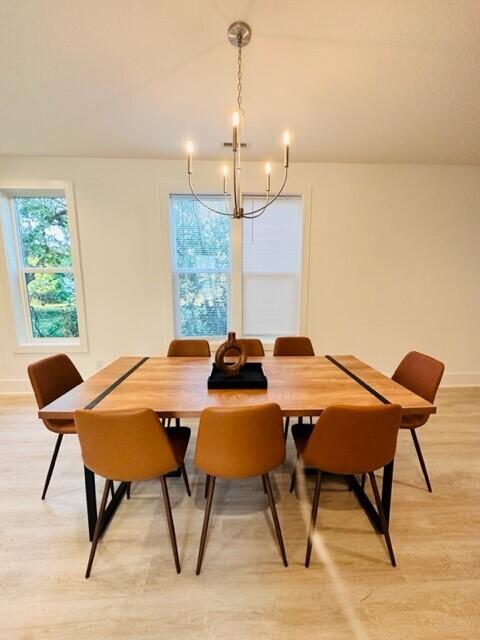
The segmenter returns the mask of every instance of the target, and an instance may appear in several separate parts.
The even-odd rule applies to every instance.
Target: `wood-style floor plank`
[[[204,505],[203,480],[192,467],[195,440],[190,443],[187,464],[194,495],[188,499],[181,478],[168,479],[183,573],[175,575],[159,482],[134,484],[130,501],[124,500],[99,546],[90,581],[83,578],[88,552],[82,466],[77,439],[66,435],[45,502],[39,498],[55,439],[38,421],[33,398],[25,396],[0,396],[0,517],[3,531],[0,553],[0,637],[10,640],[151,639],[301,639],[350,640],[355,637],[325,569],[314,552],[310,570],[303,568],[306,534],[299,501],[287,492],[294,453],[289,441],[287,462],[272,478],[290,566],[284,569],[277,549],[260,478],[236,483],[218,480],[212,518],[201,577],[194,576]],[[391,568],[382,538],[373,531],[365,515],[341,479],[327,478],[320,502],[318,525],[352,604],[370,639],[446,640],[479,638],[480,620],[480,520],[478,504],[480,485],[480,389],[442,389],[438,396],[438,412],[418,433],[432,480],[433,494],[427,492],[409,433],[400,433],[394,480],[391,533],[399,567]],[[313,480],[308,480],[309,495],[313,493]]]

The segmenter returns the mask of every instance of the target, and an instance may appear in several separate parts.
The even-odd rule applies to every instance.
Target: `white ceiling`
[[[480,163],[480,0],[0,0],[0,154],[21,154],[122,157],[182,157],[185,140],[194,138],[201,158],[219,158],[226,155],[220,144],[230,136],[230,115],[235,105],[236,52],[226,41],[226,29],[234,19],[247,19],[253,30],[252,42],[244,51],[244,103],[246,111],[244,137],[249,143],[248,158],[281,158],[281,132],[288,127],[292,134],[292,161]]]

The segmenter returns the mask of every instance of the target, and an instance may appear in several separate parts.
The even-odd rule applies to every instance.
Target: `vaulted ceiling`
[[[0,0],[0,154],[182,158],[187,137],[195,140],[200,158],[219,158],[225,155],[221,144],[230,137],[230,116],[235,104],[236,51],[226,41],[227,26],[236,19],[248,20],[253,30],[252,42],[244,51],[244,87],[246,158],[280,158],[281,132],[287,128],[292,132],[292,161],[480,163],[480,0]]]

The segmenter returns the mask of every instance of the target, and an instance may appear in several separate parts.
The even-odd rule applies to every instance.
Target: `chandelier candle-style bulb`
[[[244,199],[244,191],[242,187],[242,177],[241,162],[243,154],[242,146],[247,147],[241,142],[245,113],[242,96],[242,79],[244,74],[242,64],[242,50],[251,41],[252,31],[249,25],[242,21],[236,21],[228,27],[228,42],[235,47],[237,52],[237,72],[236,77],[237,97],[235,110],[232,115],[231,162],[221,167],[223,179],[224,208],[221,210],[216,208],[202,198],[195,190],[192,179],[193,167],[192,159],[194,148],[192,142],[187,143],[187,152],[188,184],[191,193],[197,202],[204,208],[213,213],[227,216],[234,219],[246,218],[252,220],[262,215],[269,207],[275,203],[284,191],[288,177],[290,137],[287,130],[283,135],[284,156],[283,161],[283,176],[277,190],[271,191],[271,182],[272,166],[270,162],[265,163],[265,173],[266,179],[264,199],[258,208],[253,205],[247,210],[244,209],[244,203],[251,201]],[[223,145],[230,146],[230,142]],[[230,175],[230,184],[227,180]]]
[[[232,147],[234,152],[236,152],[238,148],[239,138],[239,126],[240,118],[239,113],[240,112],[236,111],[233,114],[232,120],[233,128],[233,136]]]
[[[289,154],[290,136],[288,131],[285,131],[283,135],[284,153],[284,168],[288,168],[289,164]]]
[[[266,179],[267,177],[266,187],[266,191],[270,193],[271,188],[271,184],[270,182],[271,178],[271,174],[272,168],[270,163],[266,163],[265,165]]]
[[[192,156],[194,148],[193,144],[190,140],[186,145],[187,153],[187,170],[189,175],[193,174],[192,173]]]
[[[223,190],[224,194],[227,194],[227,183],[228,169],[227,165],[223,165],[222,169],[223,179]]]

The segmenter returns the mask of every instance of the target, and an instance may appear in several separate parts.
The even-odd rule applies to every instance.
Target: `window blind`
[[[301,197],[282,197],[270,206],[262,216],[253,220],[243,219],[243,335],[270,337],[281,335],[295,335],[298,331],[299,288],[301,248],[300,233]],[[250,198],[245,200],[244,207],[247,212],[261,206],[264,201],[260,198]]]

